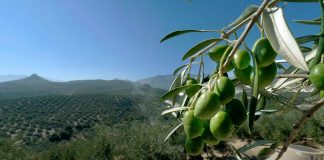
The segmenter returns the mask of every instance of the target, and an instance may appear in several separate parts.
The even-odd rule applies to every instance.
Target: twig
[[[248,22],[249,22],[250,18],[254,15],[251,16],[247,18],[237,25],[232,28],[228,31],[223,34],[222,35],[220,38],[221,39],[228,39],[228,38],[231,34],[235,33],[235,31],[239,29],[245,24]],[[214,42],[212,43],[202,50],[197,53],[196,56],[200,55],[204,53],[208,50],[210,49],[218,43],[219,42]]]
[[[265,89],[260,89],[259,92],[264,96],[269,99],[273,100],[273,101],[278,103],[286,107],[288,107],[296,110],[302,112],[303,112],[305,111],[301,109],[294,104],[289,101],[286,100],[281,98],[278,96],[268,92],[269,91],[263,90]]]
[[[291,142],[293,141],[296,136],[298,131],[304,124],[319,108],[324,105],[324,99],[321,99],[318,103],[313,106],[308,110],[304,112],[304,114],[297,124],[294,125],[292,130],[288,139],[285,143],[280,151],[280,152],[276,158],[276,160],[279,160],[286,151]]]
[[[256,22],[261,14],[269,3],[271,1],[269,0],[264,0],[263,2],[257,11],[252,15],[250,20],[245,29],[239,38],[236,42],[233,48],[225,62],[223,66],[221,66],[220,71],[222,73],[224,69],[230,62],[233,58],[234,55],[238,48],[244,40],[253,26]]]
[[[309,76],[310,75],[302,74],[282,74],[275,76],[278,78],[308,78]]]

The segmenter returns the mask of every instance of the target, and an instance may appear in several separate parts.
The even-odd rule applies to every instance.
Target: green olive
[[[225,111],[227,113],[228,113],[233,123],[234,124],[238,126],[239,126],[244,123],[244,122],[247,118],[247,113],[245,108],[241,101],[237,99],[233,99],[233,100],[226,104]]]
[[[219,111],[214,117],[213,116],[210,122],[210,130],[214,137],[221,140],[227,139],[230,135],[231,136],[233,129],[233,125],[230,117],[227,113],[223,111]]]
[[[274,61],[277,54],[272,47],[268,39],[264,38],[262,38],[256,41],[252,50],[253,54],[254,53],[257,63],[258,63],[258,67],[265,67],[271,65]]]
[[[309,78],[312,83],[316,88],[320,90],[324,90],[324,64],[318,64],[312,68],[310,72]]]
[[[200,87],[201,86],[193,86],[191,87],[186,89],[185,92],[188,96],[189,97],[191,98],[192,97],[199,91]],[[190,78],[186,81],[186,85],[198,84],[198,81],[196,79]]]
[[[212,134],[210,130],[210,124],[211,123],[207,122],[205,124],[203,133],[201,137],[202,137],[203,141],[207,144],[211,145],[215,145],[219,144],[220,140],[219,141],[216,137],[215,138]]]
[[[259,88],[263,88],[271,84],[275,77],[277,73],[277,67],[275,62],[272,63],[272,64],[266,67],[258,68],[259,82]],[[250,79],[252,82],[254,74],[254,73],[252,72]]]
[[[198,99],[195,106],[194,111],[194,116],[195,116],[202,119],[209,119],[216,114],[220,107],[219,97],[216,93],[207,91],[208,92],[203,93]]]
[[[201,137],[194,138],[190,138],[188,137],[185,142],[185,148],[188,154],[192,156],[196,156],[200,155],[203,151],[204,142],[203,141]]]
[[[252,66],[249,65],[248,67],[242,70],[238,69],[236,69],[234,70],[234,74],[239,81],[243,84],[250,85],[251,83],[250,77],[252,72]]]
[[[228,77],[222,76],[218,78],[217,79],[214,88],[214,90],[219,97],[220,99],[221,104],[225,104],[232,100],[234,96],[235,92],[235,88],[232,82]]]
[[[238,50],[234,55],[233,63],[235,68],[241,70],[246,68],[249,67],[251,59],[249,54],[248,51],[244,50]]]
[[[226,44],[224,45],[220,45],[213,48],[209,51],[209,55],[212,60],[216,62],[219,62],[221,59],[224,53],[229,46],[230,45]]]
[[[204,121],[194,116],[194,111],[192,110],[188,110],[190,111],[185,112],[183,118],[183,124],[185,132],[186,133],[188,137],[195,138],[202,135],[204,125]]]

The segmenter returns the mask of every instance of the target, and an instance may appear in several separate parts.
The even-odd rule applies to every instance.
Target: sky
[[[12,74],[23,75],[29,75],[35,73],[42,76],[62,80],[93,79],[119,79],[136,80],[156,75],[171,74],[174,69],[187,62],[181,61],[182,55],[195,44],[205,39],[220,36],[213,33],[195,33],[177,37],[163,43],[158,42],[164,35],[175,30],[192,29],[221,29],[232,22],[244,9],[249,4],[260,4],[262,0],[194,0],[190,2],[186,0],[45,0],[0,0],[0,75]],[[319,17],[320,9],[317,3],[308,4],[288,4],[284,10],[286,18],[291,29],[296,37],[309,34],[319,33],[319,27],[302,25],[291,22],[291,20],[302,19],[311,19]],[[260,35],[255,28],[247,38],[248,43],[251,48],[253,43]],[[213,68],[214,64],[207,62],[206,67]]]

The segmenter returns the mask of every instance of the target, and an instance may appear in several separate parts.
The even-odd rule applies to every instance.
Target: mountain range
[[[158,88],[166,90],[169,90],[169,88],[174,78],[172,75],[159,75],[155,76],[139,80],[138,83],[142,84],[146,84],[149,85],[154,88]]]
[[[23,97],[41,96],[48,95],[64,95],[87,94],[108,94],[112,93],[116,94],[137,95],[141,95],[152,96],[161,95],[164,93],[164,89],[153,88],[148,85],[141,83],[122,80],[80,80],[64,82],[53,82],[41,77],[36,74],[34,74],[26,78],[5,82],[0,83],[0,99]]]

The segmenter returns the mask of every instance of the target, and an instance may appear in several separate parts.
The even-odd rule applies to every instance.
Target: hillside
[[[109,93],[124,95],[136,95],[155,96],[163,94],[165,92],[161,89],[151,88],[150,86],[132,82],[131,81],[115,80],[83,80],[63,82],[55,82],[49,81],[35,74],[34,74],[29,77],[23,79],[12,81],[0,83],[0,99],[16,98],[23,97],[43,96],[50,95],[67,95],[90,94],[111,94]]]
[[[174,78],[172,75],[159,75],[155,76],[139,80],[138,83],[142,84],[146,84],[151,86],[151,87],[163,89],[165,90],[169,90],[169,88]]]
[[[59,134],[64,128],[69,126],[80,131],[86,128],[92,127],[96,124],[103,123],[108,125],[117,124],[121,122],[128,122],[136,120],[147,121],[154,120],[160,113],[158,98],[149,98],[137,95],[136,96],[111,94],[92,94],[91,95],[53,96],[30,97],[4,100],[0,100],[0,137],[18,134],[23,134],[24,140],[29,143],[38,139],[48,140],[49,136],[55,133]]]
[[[0,137],[13,136],[21,133],[27,142],[42,139],[46,140],[55,133],[59,134],[63,131],[65,127],[71,127],[77,130],[82,130],[82,128],[88,128],[100,123],[109,125],[138,120],[147,122],[154,121],[161,111],[159,107],[160,104],[159,97],[165,92],[161,89],[153,88],[149,86],[128,81],[116,80],[84,80],[64,82],[55,82],[49,81],[35,74],[23,79],[0,83]]]

